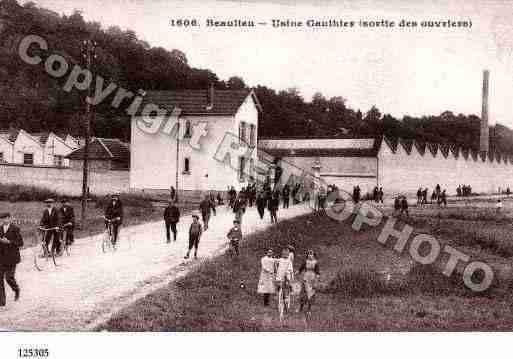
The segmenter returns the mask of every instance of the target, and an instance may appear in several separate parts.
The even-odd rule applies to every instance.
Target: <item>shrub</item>
[[[0,200],[13,202],[24,201],[43,201],[50,197],[54,198],[58,198],[60,196],[55,192],[47,189],[34,186],[30,186],[15,184],[0,184]]]

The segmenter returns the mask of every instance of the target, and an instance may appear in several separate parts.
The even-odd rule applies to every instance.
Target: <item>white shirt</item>
[[[8,230],[10,225],[8,224],[3,226],[3,230],[4,234],[7,233]]]
[[[293,271],[293,266],[291,261],[290,258],[280,258],[276,261],[278,261],[278,266],[276,275],[276,279],[279,281],[284,280],[282,279],[287,278],[290,280],[292,279]]]

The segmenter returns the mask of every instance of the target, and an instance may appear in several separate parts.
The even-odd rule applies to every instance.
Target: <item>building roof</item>
[[[234,116],[246,98],[251,94],[256,105],[260,108],[258,101],[252,90],[246,89],[241,90],[214,90],[213,107],[209,109],[209,90],[188,90],[166,91],[148,91],[146,94],[137,114],[140,115],[140,112],[146,104],[154,104],[166,109],[170,113],[176,106],[182,110],[181,115],[225,115]]]
[[[128,145],[117,139],[95,138],[89,143],[89,152],[88,159],[97,160],[112,160],[124,162],[129,162],[130,158],[130,150]],[[67,158],[74,160],[83,160],[84,156],[84,146],[68,154]]]
[[[261,140],[258,145],[259,150],[263,151],[270,155],[277,157],[328,156],[372,157],[377,155],[379,149],[380,143],[379,139],[373,138],[339,138],[337,139],[305,139]]]

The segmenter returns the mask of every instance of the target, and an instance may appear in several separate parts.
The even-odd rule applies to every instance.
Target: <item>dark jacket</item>
[[[212,204],[210,200],[211,199],[205,199],[201,201],[199,205],[199,209],[203,216],[204,215],[209,215],[211,214]]]
[[[49,210],[50,209],[46,208],[43,213],[42,219],[41,219],[40,223],[41,227],[46,228],[51,228],[60,226],[60,223],[59,210],[55,208],[52,209],[52,212],[50,216]]]
[[[256,200],[256,204],[258,208],[265,208],[266,206],[266,200],[264,196],[262,195],[263,196],[258,196]]]
[[[164,221],[167,223],[178,223],[179,221],[180,216],[180,212],[177,206],[173,205],[169,206],[167,206],[164,211]]]
[[[60,218],[62,225],[69,223],[71,223],[71,229],[73,229],[74,228],[75,220],[74,210],[72,206],[67,205],[63,205],[59,210]]]
[[[275,195],[274,195],[269,199],[268,204],[268,210],[271,211],[277,211],[279,207],[279,196]]]
[[[3,226],[0,226],[0,237],[4,237],[12,242],[9,244],[0,243],[0,265],[14,265],[20,262],[21,259],[19,250],[23,245],[23,240],[20,231],[19,227],[13,224],[10,224],[6,234],[4,230]]]
[[[123,212],[122,203],[118,201],[115,206],[111,200],[108,205],[105,211],[105,217],[110,220],[119,217],[120,219],[119,223],[121,223],[123,219]]]

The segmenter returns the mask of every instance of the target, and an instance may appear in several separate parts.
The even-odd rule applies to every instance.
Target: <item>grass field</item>
[[[187,276],[148,296],[121,311],[100,329],[130,331],[148,330],[159,331],[279,331],[377,330],[513,330],[513,298],[510,293],[512,270],[509,256],[513,252],[511,222],[507,217],[492,216],[487,208],[448,208],[441,211],[435,208],[416,210],[406,221],[415,228],[414,233],[431,233],[442,243],[450,244],[476,259],[493,263],[494,268],[501,268],[491,288],[479,295],[466,288],[458,272],[450,278],[443,277],[438,266],[424,266],[413,263],[408,254],[401,256],[392,250],[390,245],[384,246],[376,241],[382,226],[354,232],[348,223],[340,223],[323,216],[309,215],[282,222],[266,231],[254,234],[245,239],[240,257],[235,259],[225,255],[205,263]],[[303,254],[309,247],[316,251],[321,267],[322,283],[309,321],[302,313],[290,313],[282,324],[278,319],[275,301],[266,309],[256,291],[260,268],[259,261],[267,248],[279,249],[290,242],[297,250],[298,264],[303,258]]]

